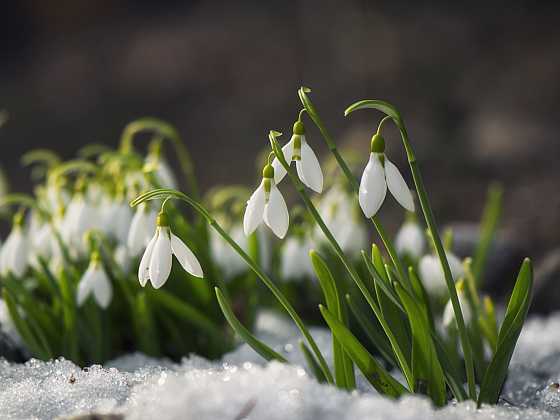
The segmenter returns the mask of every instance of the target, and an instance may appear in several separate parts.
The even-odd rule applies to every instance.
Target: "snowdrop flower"
[[[267,164],[263,170],[263,178],[261,183],[252,195],[248,201],[244,217],[244,231],[247,236],[253,233],[264,219],[265,224],[272,230],[275,235],[281,239],[286,235],[289,224],[289,215],[287,207],[283,197],[278,189],[274,180],[275,171],[272,165]]]
[[[318,210],[325,223],[345,253],[352,255],[356,255],[367,246],[367,232],[357,214],[358,210],[353,198],[355,197],[336,184],[324,195],[318,206]],[[324,242],[324,236],[319,226],[316,226],[315,231],[315,236]]]
[[[163,286],[167,280],[170,274],[172,265],[172,255],[176,255],[175,256],[185,271],[196,277],[203,277],[203,272],[199,262],[196,257],[188,247],[176,236],[171,231],[169,225],[168,217],[166,213],[160,212],[157,218],[157,225],[155,234],[149,243],[141,260],[138,275],[141,286],[144,287],[149,279],[156,290]]]
[[[408,255],[416,260],[422,255],[425,245],[425,236],[424,232],[415,219],[407,219],[398,231],[395,242],[396,251],[401,255]]]
[[[210,249],[213,257],[216,263],[221,270],[223,274],[227,279],[231,279],[242,273],[247,272],[247,266],[244,260],[233,249],[229,244],[225,242],[222,238],[213,228],[210,234]],[[242,226],[239,224],[230,229],[229,234],[232,238],[242,249],[247,250],[248,246],[248,242],[247,238],[244,234]]]
[[[323,174],[317,157],[312,149],[306,142],[304,125],[301,120],[297,120],[293,127],[293,134],[290,141],[281,149],[288,164],[295,160],[298,175],[301,181],[308,187],[320,194],[323,188]],[[272,163],[275,173],[274,179],[276,184],[280,183],[287,173],[286,169],[282,165],[276,157]]]
[[[150,147],[150,152],[146,158],[145,164],[145,168],[154,171],[157,180],[161,187],[165,187],[173,189],[177,189],[178,184],[174,175],[170,167],[162,157],[161,154],[161,142],[154,142]]]
[[[98,252],[94,252],[92,255],[89,266],[80,281],[78,286],[77,297],[77,302],[78,306],[82,306],[88,297],[92,294],[96,302],[102,309],[106,309],[111,302],[113,293],[112,286],[102,264],[100,256]]]
[[[431,254],[432,255],[426,255],[419,261],[419,271],[422,282],[428,294],[432,296],[441,296],[446,294],[447,288],[445,277],[439,258],[435,255]],[[447,258],[454,281],[455,281],[464,276],[464,268],[459,258],[450,251],[446,251]]]
[[[465,325],[471,324],[472,316],[472,312],[464,288],[465,288],[464,281],[457,282],[457,293],[462,314],[464,319]],[[457,328],[456,319],[451,300],[449,300],[444,309],[442,321],[443,325],[446,329],[452,328]]]
[[[143,249],[147,246],[151,239],[154,231],[156,227],[155,222],[157,215],[155,211],[150,209],[150,208],[146,203],[142,203],[137,208],[132,220],[128,234],[127,243],[129,253],[133,256],[139,255]]]
[[[122,198],[111,201],[110,209],[106,215],[105,226],[107,226],[110,230],[109,234],[113,236],[119,243],[126,244],[128,239],[133,217],[131,209],[128,203]]]
[[[113,256],[115,261],[120,267],[125,274],[129,274],[131,262],[131,257],[129,251],[127,247],[121,244],[119,244],[115,249]]]
[[[363,212],[367,218],[371,218],[377,213],[383,202],[388,188],[397,201],[408,211],[413,212],[414,208],[413,198],[410,191],[397,167],[385,157],[385,143],[383,137],[376,133],[372,138],[371,145],[371,151],[369,161],[363,173],[359,190],[359,202]]]
[[[95,208],[87,201],[82,193],[77,193],[71,199],[66,210],[63,224],[61,228],[61,234],[65,242],[72,244],[73,250],[79,254],[83,254],[86,248],[82,239],[84,235],[87,231],[95,228],[98,220],[98,214]]]
[[[17,277],[23,277],[28,266],[29,251],[30,253],[29,241],[24,232],[22,227],[23,221],[22,214],[17,214],[14,219],[14,224],[12,230],[2,248],[0,252],[0,263],[1,273],[4,275],[11,273]]]
[[[315,276],[311,261],[309,256],[309,252],[312,248],[312,243],[308,239],[301,237],[303,238],[289,237],[283,245],[281,256],[281,265],[280,265],[282,277],[284,279],[301,279],[306,277],[311,278]]]

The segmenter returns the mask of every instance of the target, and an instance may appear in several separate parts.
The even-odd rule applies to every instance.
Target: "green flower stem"
[[[272,280],[254,261],[230,236],[216,221],[205,207],[190,197],[180,192],[169,189],[157,189],[141,195],[134,200],[131,204],[133,207],[147,200],[161,199],[165,197],[172,197],[185,202],[203,217],[207,220],[208,224],[241,256],[251,269],[264,283],[283,306],[295,323],[307,341],[316,357],[323,373],[330,384],[334,383],[332,375],[325,360],[312,336],[309,332],[303,321],[299,316],[296,311]]]
[[[170,141],[175,149],[185,181],[189,188],[191,195],[197,200],[199,200],[199,192],[194,170],[194,166],[190,154],[188,150],[182,141],[179,134],[175,128],[169,124],[156,118],[147,117],[139,119],[128,124],[125,128],[121,138],[120,150],[125,153],[131,152],[133,139],[136,134],[143,131],[154,131]]]
[[[345,116],[358,109],[371,108],[376,109],[391,117],[400,132],[402,141],[407,157],[412,174],[414,182],[425,220],[432,237],[434,246],[444,272],[446,282],[449,292],[459,331],[461,343],[464,355],[468,386],[470,399],[476,400],[476,391],[473,354],[463,316],[456,291],[455,284],[441,239],[438,230],[434,215],[431,208],[428,197],[421,175],[416,158],[409,140],[406,128],[404,122],[396,108],[387,102],[376,100],[364,100],[356,103],[347,108],[345,112]]]
[[[383,315],[382,311],[351,263],[349,262],[340,246],[328,228],[306,192],[303,184],[294,173],[286,161],[276,137],[279,133],[271,131],[269,136],[272,146],[277,158],[286,170],[297,191],[304,202],[308,210],[330,243],[334,251],[364,296],[371,307],[382,326],[390,341],[401,368],[406,378],[411,390],[414,389],[414,382],[412,372],[406,358]]]
[[[334,141],[318,114],[313,104],[307,95],[311,90],[302,86],[298,92],[300,99],[308,114],[320,131],[329,149],[335,158],[355,193],[359,193],[359,183],[340,154]],[[407,290],[411,291],[411,285],[393,244],[377,216],[374,216],[370,219],[378,233],[393,264],[396,268],[399,277],[402,281]]]

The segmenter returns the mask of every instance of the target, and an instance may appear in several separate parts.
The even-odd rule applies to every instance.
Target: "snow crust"
[[[22,365],[0,360],[0,419],[55,419],[87,414],[119,414],[128,419],[193,419],[270,420],[301,419],[305,420],[372,419],[418,420],[433,419],[487,420],[494,419],[558,419],[560,414],[560,314],[530,319],[521,335],[501,404],[496,407],[487,407],[477,410],[472,402],[451,405],[436,411],[426,398],[411,396],[394,401],[381,396],[360,380],[359,390],[349,393],[318,383],[301,367],[304,363],[297,346],[299,335],[289,322],[267,313],[260,315],[258,326],[259,335],[295,364],[266,363],[244,344],[217,363],[193,355],[176,364],[169,361],[152,359],[140,354],[129,354],[103,366],[93,366],[83,369],[66,360],[43,362],[32,360]],[[326,330],[316,329],[311,331],[321,348],[330,360],[330,335]]]

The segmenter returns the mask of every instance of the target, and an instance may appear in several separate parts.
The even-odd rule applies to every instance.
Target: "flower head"
[[[185,271],[196,277],[203,277],[203,272],[199,262],[196,257],[188,247],[175,235],[171,232],[167,214],[163,211],[157,216],[156,230],[155,234],[149,243],[145,251],[140,263],[138,275],[141,286],[144,287],[149,279],[156,290],[163,286],[167,280],[170,274],[172,265],[172,255],[176,255],[175,256]]]
[[[244,232],[248,236],[254,232],[263,221],[279,238],[283,238],[287,232],[289,224],[289,213],[284,198],[278,189],[274,180],[275,171],[272,165],[267,164],[264,169],[262,182],[252,195],[248,201],[244,217]]]
[[[398,231],[395,242],[396,251],[401,255],[408,255],[416,260],[421,256],[424,250],[426,240],[424,232],[416,220],[408,219],[405,222]]]
[[[465,287],[464,281],[459,281],[456,286],[458,298],[461,310],[463,316],[464,322],[467,326],[471,322],[472,318],[472,312],[464,289]],[[451,300],[449,300],[444,310],[442,321],[443,325],[446,329],[453,328],[457,327],[455,315]]]
[[[407,210],[413,212],[414,210],[414,203],[410,191],[399,170],[385,155],[385,143],[383,137],[379,134],[375,134],[372,139],[371,144],[371,151],[369,161],[363,173],[359,190],[359,202],[365,216],[369,218],[374,216],[378,211],[384,200],[388,189],[399,203]]]
[[[141,203],[137,208],[132,220],[128,234],[127,244],[129,253],[133,256],[139,255],[144,248],[148,245],[153,235],[153,233],[156,227],[155,222],[157,215],[154,210],[152,210],[145,203]]]
[[[317,156],[308,144],[305,135],[305,129],[301,120],[297,120],[293,127],[293,134],[290,141],[281,149],[288,164],[295,160],[298,175],[301,181],[308,187],[320,194],[323,188],[323,174]],[[276,157],[272,163],[275,173],[274,179],[276,184],[280,183],[285,176],[287,171]]]
[[[315,276],[315,273],[309,256],[309,252],[312,248],[312,242],[307,238],[302,237],[300,238],[291,236],[286,240],[283,246],[281,256],[281,264],[280,266],[283,279],[294,279],[311,278]]]
[[[23,218],[21,214],[17,214],[14,219],[14,224],[12,230],[2,248],[0,252],[0,272],[5,275],[11,273],[17,277],[23,277],[28,266],[28,260],[30,248],[28,239],[23,229]]]
[[[439,259],[436,255],[430,254],[432,255],[426,255],[419,261],[419,272],[424,286],[428,294],[432,296],[441,296],[446,293],[447,289],[444,273]],[[451,270],[452,276],[455,281],[464,276],[464,268],[459,258],[450,251],[446,251],[446,256]]]
[[[103,267],[99,253],[96,250],[92,255],[88,269],[86,271],[82,277],[78,286],[77,297],[77,302],[78,306],[82,306],[90,295],[93,294],[94,299],[101,308],[106,309],[109,305],[112,299],[113,292],[111,283]]]

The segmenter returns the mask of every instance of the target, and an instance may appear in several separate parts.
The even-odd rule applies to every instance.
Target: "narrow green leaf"
[[[393,304],[403,312],[405,311],[398,297],[392,288],[388,285],[387,275],[383,267],[382,275],[373,265],[371,261],[369,261],[367,254],[362,250],[361,252],[363,260],[370,274],[374,281],[376,286],[380,288],[385,294],[393,303]]]
[[[142,291],[136,295],[134,307],[136,333],[141,351],[146,354],[152,356],[157,356],[161,354],[161,350],[159,344],[159,336],[158,336],[154,321],[154,317],[146,293]]]
[[[250,331],[245,328],[235,315],[229,303],[219,288],[215,287],[215,292],[221,309],[226,319],[234,331],[254,350],[265,359],[268,361],[275,360],[279,361],[283,363],[287,363],[287,361],[284,357],[256,338]]]
[[[502,204],[503,188],[498,184],[492,184],[489,188],[487,195],[486,203],[480,225],[480,238],[474,254],[472,270],[478,286],[479,287],[483,284],[484,276],[488,254],[494,238],[502,211]]]
[[[336,283],[326,263],[320,255],[315,251],[311,250],[309,255],[316,275],[324,295],[327,307],[332,313],[336,315],[337,319],[344,324],[348,325],[344,315],[342,304]],[[353,389],[355,385],[352,362],[344,351],[341,345],[333,334],[333,353],[335,372],[335,382],[337,386],[346,389]]]
[[[435,405],[442,406],[447,402],[446,393],[445,378],[431,334],[431,330],[427,316],[424,310],[421,309],[414,298],[406,292],[400,284],[395,283],[396,290],[408,314],[408,318],[412,333],[412,368],[416,386],[421,384],[426,387],[428,393]]]
[[[396,367],[398,367],[398,364],[394,356],[391,345],[378,324],[373,323],[374,318],[364,312],[364,308],[358,303],[353,301],[353,298],[347,293],[346,298],[348,306],[361,327],[368,338],[386,361]]]
[[[337,320],[335,316],[328,311],[324,306],[319,305],[320,310],[324,318],[332,332],[337,338],[364,376],[372,385],[381,394],[396,398],[408,392],[406,388],[390,375],[365,348],[346,326]]]
[[[303,354],[307,364],[310,370],[319,383],[326,383],[326,379],[318,363],[313,355],[302,340],[299,341],[299,346]]]
[[[481,386],[478,402],[479,407],[483,403],[495,404],[498,400],[502,387],[507,375],[508,369],[518,338],[520,334],[531,303],[533,280],[532,265],[530,259],[525,259],[519,272],[515,286],[507,307],[505,318],[501,326],[498,336],[497,350],[489,365]]]

